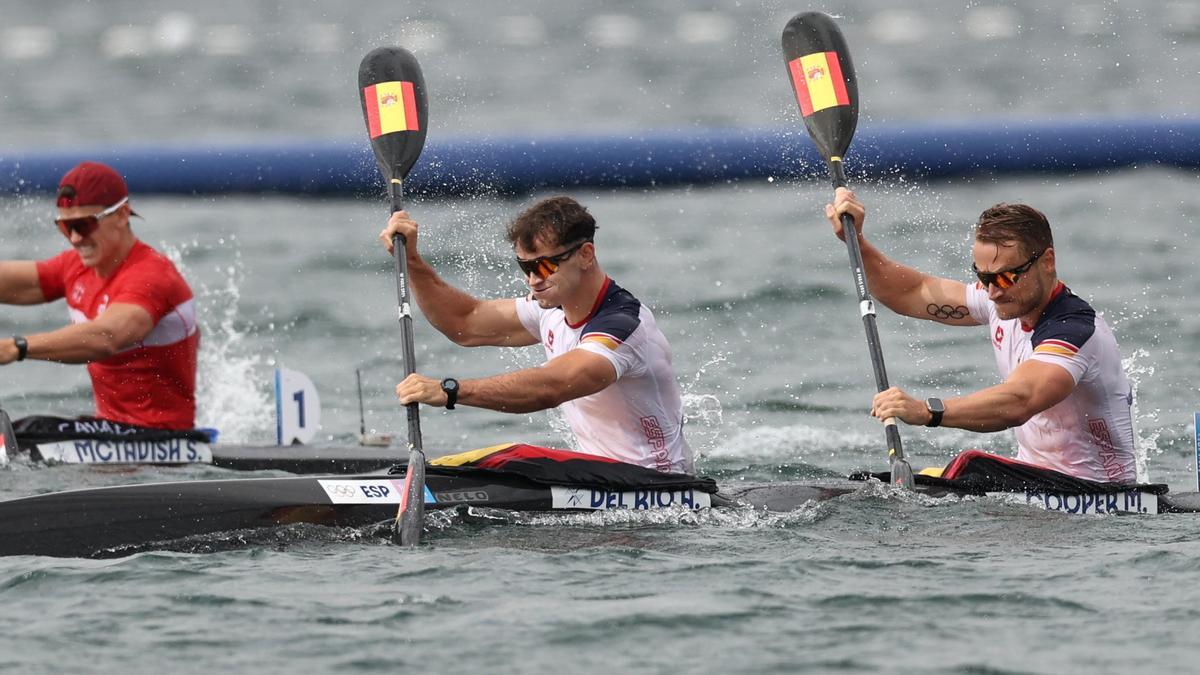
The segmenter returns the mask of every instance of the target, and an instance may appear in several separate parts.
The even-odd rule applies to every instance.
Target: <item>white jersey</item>
[[[1000,320],[986,289],[977,284],[967,287],[967,306],[973,319],[988,325],[999,371],[1004,378],[1028,358],[1063,367],[1072,377],[1077,385],[1067,398],[1015,429],[1019,449],[1018,460],[1050,468],[1076,477],[1105,482],[1136,482],[1135,439],[1132,421],[1132,388],[1123,370],[1117,343],[1109,327],[1090,305],[1060,283],[1038,322],[1032,329],[1026,329],[1018,319]]]
[[[564,403],[560,406],[577,441],[580,452],[602,456],[666,472],[690,473],[694,471],[693,454],[683,435],[682,399],[673,371],[671,349],[663,333],[658,329],[653,314],[631,294],[608,279],[588,317],[576,325],[569,324],[562,308],[544,309],[530,297],[515,300],[521,323],[543,344],[548,360],[578,348],[601,356],[611,362],[618,380],[599,392]]]

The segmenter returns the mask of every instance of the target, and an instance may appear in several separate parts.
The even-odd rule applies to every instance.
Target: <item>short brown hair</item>
[[[1031,255],[1042,252],[1053,246],[1053,238],[1047,218],[1041,211],[1024,204],[999,203],[983,211],[976,224],[975,241],[998,244],[1014,241],[1019,243],[1024,249],[1024,254]]]
[[[533,205],[517,216],[507,227],[507,237],[514,247],[518,244],[529,251],[535,248],[537,240],[542,239],[546,244],[557,246],[586,240],[593,241],[597,227],[594,218],[578,201],[566,196],[556,196],[541,201]]]

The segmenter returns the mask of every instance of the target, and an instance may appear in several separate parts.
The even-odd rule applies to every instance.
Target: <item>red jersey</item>
[[[194,427],[195,407],[195,383],[199,334],[191,289],[170,260],[139,240],[109,279],[100,278],[95,271],[84,266],[75,250],[68,250],[50,259],[37,262],[39,282],[47,302],[66,297],[72,324],[93,320],[112,303],[136,304],[150,314],[155,326],[141,342],[109,358],[89,363],[97,416],[119,422],[165,429],[189,429]]]

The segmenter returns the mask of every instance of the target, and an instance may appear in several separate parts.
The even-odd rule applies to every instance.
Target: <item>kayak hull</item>
[[[164,546],[170,541],[222,532],[261,529],[301,523],[338,527],[363,527],[394,520],[401,491],[402,476],[380,473],[350,476],[259,478],[143,484],[56,492],[0,502],[0,555],[35,555],[65,557],[115,557]],[[427,509],[477,507],[540,512],[621,509],[650,510],[742,507],[786,512],[863,490],[869,483],[848,480],[823,483],[780,483],[723,488],[712,494],[688,486],[617,490],[594,487],[545,485],[522,477],[491,474],[446,476],[428,473],[424,504]],[[1156,495],[1158,512],[1200,512],[1200,493]],[[1044,493],[1006,493],[1011,500],[1045,508]],[[1071,505],[1083,502],[1066,495],[1059,510],[1082,513],[1131,511],[1071,511]],[[933,496],[943,496],[952,492],[919,490]]]

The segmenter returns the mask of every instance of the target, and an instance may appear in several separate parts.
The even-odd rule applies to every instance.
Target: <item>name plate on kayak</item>
[[[200,441],[176,438],[164,440],[101,440],[85,439],[37,444],[36,449],[43,461],[50,463],[81,464],[169,464],[212,463],[212,453],[208,444]]]
[[[711,497],[708,493],[692,489],[641,489],[621,492],[590,488],[572,488],[555,486],[551,488],[553,509],[577,509],[600,510],[618,509],[647,510],[679,506],[690,509],[710,508],[711,504]]]
[[[1022,501],[1022,493],[988,492],[987,496],[1006,498],[1048,510],[1072,514],[1099,515],[1123,513],[1158,514],[1158,497],[1154,494],[1133,489],[1120,492],[1105,494],[1068,494],[1049,492],[1028,491],[1024,493]]]
[[[404,490],[404,481],[397,479],[376,478],[372,479],[318,479],[319,483],[326,493],[331,503],[338,504],[399,504]],[[428,486],[424,486],[424,503],[428,504],[437,503]]]

